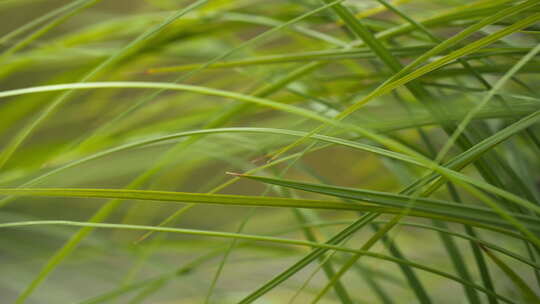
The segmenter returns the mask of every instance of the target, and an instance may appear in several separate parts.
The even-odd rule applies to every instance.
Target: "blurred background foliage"
[[[374,132],[408,148],[415,159],[435,159],[439,151],[449,148],[439,161],[443,164],[497,135],[504,139],[467,160],[466,167],[455,170],[537,205],[540,201],[540,126],[536,121],[540,109],[538,45],[538,1],[485,0],[299,1],[221,0],[197,1],[149,0],[109,1],[0,0],[0,135],[0,187],[137,189],[279,197],[335,201],[355,199],[295,187],[290,180],[419,196],[429,185],[408,193],[402,189],[431,172],[428,168],[350,146],[311,141],[292,143],[324,123],[290,110],[248,103],[228,96],[141,86],[129,87],[125,82],[180,83],[267,99]],[[268,242],[236,241],[225,238],[157,232],[141,240],[146,231],[104,228],[94,230],[55,224],[0,228],[0,303],[239,303],[288,303],[309,303],[319,295],[322,303],[473,303],[534,302],[538,288],[537,212],[472,184],[502,209],[503,223],[510,212],[530,217],[532,236],[508,224],[487,223],[510,233],[474,227],[474,219],[461,224],[471,211],[459,209],[454,218],[439,221],[428,215],[407,216],[414,199],[396,209],[405,217],[368,250],[437,269],[505,297],[501,300],[439,275],[371,257],[362,257],[342,278],[330,292],[321,294],[331,277],[329,267],[337,271],[350,260],[351,253],[326,253],[327,260],[315,260],[267,292],[247,301],[246,297],[310,252],[311,248]],[[230,232],[323,242],[365,214],[354,211],[279,208],[200,204],[191,205],[132,199],[114,203],[102,198],[12,196],[2,192],[1,223],[56,220],[140,225],[173,227]],[[402,68],[467,28],[490,19],[495,19],[419,63],[425,66],[507,28],[510,32],[427,72],[409,83],[377,96],[346,118],[339,115],[377,90]],[[487,208],[481,199],[458,181],[449,183],[428,194],[429,198]],[[318,133],[378,148],[397,150],[349,128],[334,125]],[[359,249],[394,216],[385,212],[339,246]],[[113,87],[58,91],[45,88],[41,93],[6,95],[12,90],[49,85],[100,82],[123,82]],[[238,128],[207,134],[151,141],[171,134],[215,128]],[[226,175],[230,171],[287,180],[284,184],[271,186],[280,180],[252,180]],[[474,114],[463,133],[445,147],[451,134],[472,110]],[[93,158],[100,152],[141,141],[149,143]],[[535,121],[518,128],[524,118]],[[302,132],[293,137],[280,130]],[[485,252],[478,243],[489,242]],[[365,40],[375,34],[375,44]],[[98,211],[103,217],[89,220]],[[510,11],[522,4],[527,9]]]

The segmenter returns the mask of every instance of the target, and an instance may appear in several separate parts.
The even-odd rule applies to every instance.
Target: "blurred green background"
[[[369,46],[358,47],[361,41],[332,9],[324,9],[287,27],[282,24],[321,6],[324,1],[260,1],[224,0],[204,1],[161,29],[158,25],[195,1],[150,0],[108,1],[0,0],[0,87],[2,91],[45,85],[98,81],[133,81],[181,83],[266,98],[332,118],[374,90],[394,73]],[[0,303],[13,303],[27,291],[27,303],[236,303],[308,253],[311,249],[264,242],[237,242],[230,252],[231,239],[158,232],[136,244],[144,232],[118,229],[96,229],[48,272],[42,267],[80,228],[52,225],[13,228],[0,228]],[[0,144],[5,162],[0,169],[0,185],[5,188],[18,187],[50,171],[98,152],[131,143],[180,132],[223,127],[275,128],[309,132],[321,122],[260,105],[242,107],[237,99],[180,91],[119,87],[81,90],[28,94],[0,99]],[[110,154],[55,173],[29,186],[45,188],[126,188],[205,193],[235,178],[225,172],[245,172],[265,164],[268,156],[298,139],[280,134],[225,132],[163,141]],[[417,81],[429,94],[422,103],[404,86],[374,99],[343,121],[382,134],[431,159],[449,140],[443,125],[459,123],[488,92],[478,79],[493,85],[538,43],[539,24],[533,24],[464,57],[469,69],[454,61],[422,77]],[[383,35],[380,41],[405,65],[464,28],[524,1],[389,1],[406,16],[420,22],[439,40],[435,41],[377,1],[349,1],[342,2],[372,34]],[[427,169],[352,148],[306,141],[281,156],[300,152],[300,156],[253,173],[294,180],[396,193],[427,173]],[[165,226],[305,239],[298,216],[291,208],[242,207],[201,204],[186,211]],[[540,108],[537,86],[540,63],[536,54],[498,91],[504,100],[487,103],[468,126],[473,145]],[[491,158],[486,158],[502,188],[538,204],[540,172],[537,123],[493,149]],[[364,256],[341,280],[355,303],[420,303],[417,293],[398,265]],[[1,206],[0,222],[44,220],[86,221],[107,202],[102,198],[18,197]],[[406,259],[454,274],[456,264],[434,230],[402,225],[387,234]],[[309,303],[329,281],[315,261],[255,302],[260,303],[287,303],[300,290],[293,303]],[[154,201],[124,200],[103,221],[109,223],[157,226],[184,205]],[[274,186],[240,178],[217,193],[229,194],[335,200],[330,196]],[[321,243],[360,216],[352,211],[304,209],[300,213],[310,222],[320,225],[310,230]],[[434,303],[474,303],[460,284],[424,271],[415,272]],[[522,291],[509,275],[485,255],[495,291],[521,304]],[[536,256],[517,238],[482,229],[479,237],[534,262]],[[483,28],[452,47],[458,49],[540,11],[538,5]],[[484,285],[470,242],[461,237],[452,240],[471,281]],[[505,256],[504,261],[537,293],[538,284],[531,266]],[[346,247],[359,248],[375,233],[368,225],[346,241]],[[62,7],[67,9],[17,36],[5,36]],[[323,134],[354,140],[359,139],[353,131],[328,128]],[[479,200],[457,186],[461,201],[474,206],[483,206]],[[313,68],[272,91],[267,89],[311,64]],[[438,227],[429,218],[405,217],[403,222]],[[486,180],[479,167],[468,166],[461,171],[471,177]],[[452,202],[456,198],[443,186],[431,196]],[[338,252],[330,258],[337,270],[351,255]],[[18,137],[39,118],[43,118],[9,155]],[[343,303],[343,299],[329,291],[320,303]],[[463,234],[468,228],[448,221],[446,229]],[[380,241],[369,251],[394,254]],[[466,150],[454,144],[445,160]],[[111,58],[115,59],[86,80],[86,76]],[[493,301],[477,290],[478,304]],[[361,139],[357,142],[380,147],[374,140]],[[30,289],[41,271],[45,280]],[[442,116],[435,116],[429,107],[440,107]],[[376,220],[381,224],[393,217],[384,214]],[[126,49],[131,43],[146,32],[144,39]],[[224,263],[213,287],[220,263]],[[211,66],[224,61],[228,66]],[[490,161],[500,156],[501,164]]]

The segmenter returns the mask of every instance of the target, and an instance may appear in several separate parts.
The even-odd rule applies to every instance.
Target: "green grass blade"
[[[523,280],[520,275],[517,274],[514,270],[501,260],[487,248],[481,245],[481,247],[490,259],[508,276],[519,289],[521,292],[525,303],[536,303],[540,302],[540,298],[536,294]]]
[[[84,76],[81,80],[82,83],[95,77],[107,68],[116,63],[135,49],[139,47],[170,24],[190,11],[207,2],[208,1],[202,0],[196,2],[185,8],[180,10],[172,15],[163,22],[157,26],[152,28],[138,37],[125,47],[110,57]],[[0,156],[0,169],[4,166],[22,143],[36,128],[70,97],[72,90],[64,93],[48,105],[44,111],[34,120],[20,131],[2,152]],[[76,245],[90,233],[91,229],[86,229],[75,235],[70,239],[65,249],[57,252],[29,285],[18,297],[16,301],[17,304],[24,303],[32,293],[46,278],[67,255],[74,249]],[[100,213],[96,214],[92,219],[98,221],[105,216],[115,205],[110,205],[102,209]]]
[[[351,124],[345,124],[330,118],[325,117],[311,111],[261,98],[230,92],[196,86],[164,83],[138,82],[105,82],[103,83],[86,83],[62,85],[54,85],[7,91],[0,93],[0,98],[17,95],[50,91],[72,89],[107,88],[162,88],[174,90],[183,90],[197,93],[231,98],[238,100],[270,107],[290,113],[295,114],[335,126],[358,132],[365,136],[391,148],[406,154],[417,158],[417,161],[429,168],[438,172],[453,181],[470,184],[514,202],[519,205],[536,212],[540,212],[540,207],[532,203],[509,192],[484,182],[476,180],[459,173],[440,166],[425,158],[409,148],[389,138],[375,134],[371,131]],[[534,120],[538,118],[540,112],[538,112],[528,118]]]
[[[50,19],[55,18],[55,17],[71,10],[77,7],[81,4],[89,0],[79,0],[75,1],[51,11],[46,14],[39,17],[23,25],[4,35],[0,39],[0,44],[5,44],[17,36],[21,35],[21,34],[30,30],[35,27],[36,27]]]
[[[477,24],[439,45],[410,64],[401,70],[376,89],[372,91],[366,96],[353,104],[339,114],[338,119],[343,119],[356,111],[372,100],[390,92],[400,86],[408,83],[453,61],[472,53],[483,47],[495,42],[540,20],[540,14],[534,14],[511,25],[499,31],[489,35],[436,60],[429,63],[413,71],[412,69],[458,41],[473,33],[478,29],[505,17],[509,16],[538,4],[537,1],[527,1],[527,2],[507,10],[501,12]],[[274,157],[278,156],[305,140],[304,138],[280,150]],[[317,133],[324,128],[328,124],[324,124],[310,132],[310,135]]]
[[[161,31],[173,22],[190,11],[206,3],[206,0],[200,0],[175,13],[159,25],[152,28],[138,37],[126,46],[105,60],[79,80],[82,82],[86,82],[94,78],[108,68],[113,65],[148,41],[152,37]],[[4,167],[19,147],[34,130],[63,104],[66,102],[72,93],[72,90],[64,93],[54,100],[30,123],[23,128],[12,140],[2,152],[0,155],[0,168]]]
[[[306,257],[317,256],[319,252],[330,250],[338,250],[337,251],[363,255],[391,262],[405,264],[446,278],[472,287],[487,294],[491,294],[498,297],[501,300],[507,303],[515,303],[507,298],[497,294],[493,294],[489,291],[478,285],[466,281],[442,271],[421,264],[395,258],[375,253],[347,248],[336,245],[343,236],[341,238],[335,237],[330,240],[326,243],[315,243],[307,241],[279,238],[274,237],[253,235],[190,229],[160,227],[137,225],[126,225],[99,223],[95,223],[68,221],[31,221],[29,222],[22,222],[6,223],[0,224],[0,228],[11,228],[24,226],[45,225],[65,225],[79,227],[84,227],[137,230],[154,230],[159,231],[211,237],[233,238],[247,240],[270,242],[299,246],[310,247],[317,247],[313,251],[301,260],[306,260]],[[357,221],[355,224],[351,225],[349,231],[353,228],[361,225],[362,221]],[[252,301],[251,296],[249,298],[245,298],[239,303],[249,303]]]

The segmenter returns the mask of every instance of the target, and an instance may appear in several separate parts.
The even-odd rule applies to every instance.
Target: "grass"
[[[31,1],[0,2],[3,29],[0,33],[0,218],[3,274],[0,283],[3,303],[540,303],[540,161],[540,97],[538,90],[540,0],[499,0],[457,1],[415,0],[331,1],[154,0],[128,1]]]

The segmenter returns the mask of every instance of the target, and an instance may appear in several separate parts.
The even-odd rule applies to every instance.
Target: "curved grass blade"
[[[523,207],[540,213],[540,207],[527,200],[495,186],[472,178],[444,167],[442,167],[400,143],[387,137],[376,134],[369,130],[353,125],[340,122],[334,119],[323,116],[308,110],[285,104],[278,103],[267,99],[225,91],[196,86],[166,83],[142,82],[98,82],[96,83],[82,83],[62,85],[54,85],[37,87],[0,92],[0,98],[10,96],[58,90],[100,88],[163,88],[173,90],[183,90],[202,94],[225,97],[266,106],[322,122],[327,124],[357,132],[366,137],[412,157],[418,162],[428,168],[436,171],[455,182],[470,184],[507,199]],[[529,119],[537,119],[540,114],[540,111],[530,115]],[[472,187],[467,187],[468,190],[474,191]]]
[[[46,14],[39,17],[23,25],[18,27],[12,31],[0,37],[0,45],[5,44],[10,40],[19,35],[30,30],[35,27],[36,27],[50,19],[55,18],[55,17],[71,10],[72,9],[76,8],[83,3],[89,0],[77,0],[79,1],[74,1],[68,4],[51,11]]]
[[[400,86],[408,83],[451,62],[464,56],[475,52],[479,49],[503,38],[532,24],[540,20],[540,13],[534,14],[523,19],[507,27],[485,37],[480,39],[429,63],[413,71],[413,68],[425,62],[432,57],[465,38],[485,26],[539,4],[534,0],[529,0],[519,5],[502,11],[485,19],[438,45],[405,67],[401,69],[399,62],[392,58],[372,36],[363,29],[358,29],[358,33],[364,33],[365,38],[374,43],[374,47],[380,52],[388,65],[400,71],[367,95],[347,108],[334,118],[341,120],[353,113],[374,99],[390,92]],[[305,137],[276,152],[273,157],[277,157],[305,140]],[[310,132],[310,135],[315,134],[325,128],[329,124],[323,124]],[[352,19],[350,22],[356,25],[356,20]]]
[[[456,217],[472,215],[471,219],[475,218],[479,219],[484,218],[485,220],[489,216],[500,217],[492,211],[486,208],[460,204],[456,203],[425,198],[417,198],[410,196],[367,190],[351,188],[323,185],[258,176],[248,175],[237,175],[239,176],[271,184],[310,192],[314,192],[341,198],[384,205],[390,207],[407,208],[412,199],[415,203],[414,206],[410,206],[410,209],[425,212],[440,212],[448,216],[456,216]],[[534,217],[514,214],[517,217],[526,221],[530,220],[535,222]]]
[[[68,10],[66,14],[58,16],[45,25],[41,27],[33,33],[15,44],[0,54],[0,60],[12,56],[16,52],[24,48],[29,45],[40,37],[44,35],[54,28],[60,25],[65,22],[70,18],[81,12],[85,9],[90,7],[100,2],[102,0],[86,0],[84,1],[77,1],[73,4],[76,4],[71,11]],[[66,5],[71,8],[72,5]],[[63,12],[65,10],[59,10]]]
[[[177,204],[191,203],[200,204],[216,204],[234,206],[285,207],[334,210],[367,211],[396,214],[400,213],[409,206],[397,201],[393,201],[382,198],[377,198],[377,202],[389,207],[380,207],[371,203],[367,204],[358,202],[354,204],[332,201],[289,199],[283,198],[252,196],[226,195],[161,191],[116,189],[100,189],[78,188],[61,189],[57,188],[0,188],[0,195],[23,196],[56,197],[101,198],[128,200],[126,199],[137,200],[171,202]],[[460,212],[463,205],[433,201],[428,203],[440,206],[437,210],[426,211],[422,208],[411,207],[410,215],[431,218],[440,218],[459,223],[464,223],[497,231],[493,225],[509,228],[513,226],[498,218],[497,213],[485,208],[469,208],[470,213],[464,213]],[[540,223],[537,218],[519,214],[507,213],[512,217],[520,219],[526,227],[535,231],[540,231]],[[357,198],[356,194],[349,196]]]
[[[162,23],[150,29],[142,34],[126,46],[109,57],[79,80],[79,82],[86,82],[94,78],[111,66],[118,62],[127,55],[139,48],[151,38],[161,31],[170,24],[190,11],[206,3],[209,0],[199,0],[173,14]],[[19,147],[34,130],[45,120],[57,110],[60,106],[66,102],[73,92],[69,91],[64,93],[54,100],[33,120],[18,133],[5,148],[0,155],[0,170],[7,163]]]
[[[480,245],[483,250],[488,256],[513,282],[517,286],[521,292],[525,303],[540,303],[540,298],[523,280],[520,275],[519,275],[510,267],[484,246]]]
[[[333,61],[347,59],[363,59],[374,58],[375,56],[371,50],[367,49],[348,49],[328,50],[307,52],[303,52],[295,54],[283,54],[273,55],[237,60],[219,62],[208,65],[207,68],[231,68],[258,65],[276,64],[283,63],[313,61]],[[147,69],[147,73],[152,74],[168,73],[175,72],[186,71],[199,68],[204,65],[198,64],[187,64],[189,65],[171,66]],[[432,45],[420,46],[396,48],[388,50],[398,56],[410,56],[426,50],[432,47]]]
[[[342,252],[357,254],[362,254],[366,256],[399,264],[406,264],[414,268],[420,269],[448,279],[471,287],[488,294],[495,296],[505,302],[515,304],[512,300],[497,294],[494,294],[490,291],[480,286],[434,268],[406,260],[402,260],[384,255],[371,252],[352,249],[335,245],[334,242],[318,243],[300,240],[287,239],[274,237],[211,231],[190,229],[161,227],[137,225],[115,224],[96,223],[67,221],[31,221],[29,222],[24,222],[4,223],[0,224],[0,228],[9,228],[39,225],[62,225],[82,227],[140,230],[154,230],[159,231],[211,237],[232,238],[247,240],[270,242],[284,244],[317,248],[307,256],[310,256],[321,249],[328,250],[334,250]],[[245,299],[239,303],[250,303]]]
[[[85,82],[95,77],[106,69],[115,64],[124,57],[138,48],[170,24],[190,11],[206,3],[208,0],[199,0],[173,14],[163,22],[143,33],[125,47],[115,53],[85,75],[79,82]],[[33,120],[21,130],[0,154],[0,169],[6,164],[19,147],[32,132],[58,108],[67,101],[73,91],[67,91],[53,101]],[[45,280],[49,273],[53,271],[58,263],[63,260],[66,255],[69,254],[69,250],[63,252],[59,252],[45,265],[37,276],[17,298],[16,304],[23,304],[36,288]],[[74,236],[70,241],[71,244],[76,244],[86,236],[90,231],[89,230]],[[101,213],[96,215],[94,220],[99,219],[107,213],[108,209],[112,209],[115,206],[111,205],[103,209]]]
[[[265,38],[270,36],[282,30],[290,27],[306,18],[316,14],[345,0],[336,0],[331,3],[324,5],[283,23],[275,24],[273,28],[242,43],[234,48],[215,57],[186,74],[175,79],[174,83],[184,81],[216,63],[220,60],[224,59],[241,50],[254,45]],[[97,134],[104,133],[116,123],[145,104],[154,99],[166,90],[162,88],[157,91],[141,99],[125,111],[121,113],[89,135],[79,146],[89,145]],[[265,97],[273,93],[286,84],[318,67],[318,63],[311,63],[294,71],[287,77],[283,77],[280,81],[263,87],[252,94],[258,97]],[[222,126],[222,124],[235,114],[242,112],[246,110],[247,105],[238,105],[215,119],[206,125],[207,128]]]
[[[463,119],[459,124],[454,132],[451,136],[446,142],[439,152],[435,161],[439,162],[443,159],[450,149],[454,144],[457,139],[462,133],[473,118],[492,98],[495,94],[510,78],[514,76],[517,71],[518,71],[534,57],[540,52],[540,45],[538,45],[529,51],[531,52],[526,55],[518,62],[500,79],[497,82],[493,87],[486,95]]]

